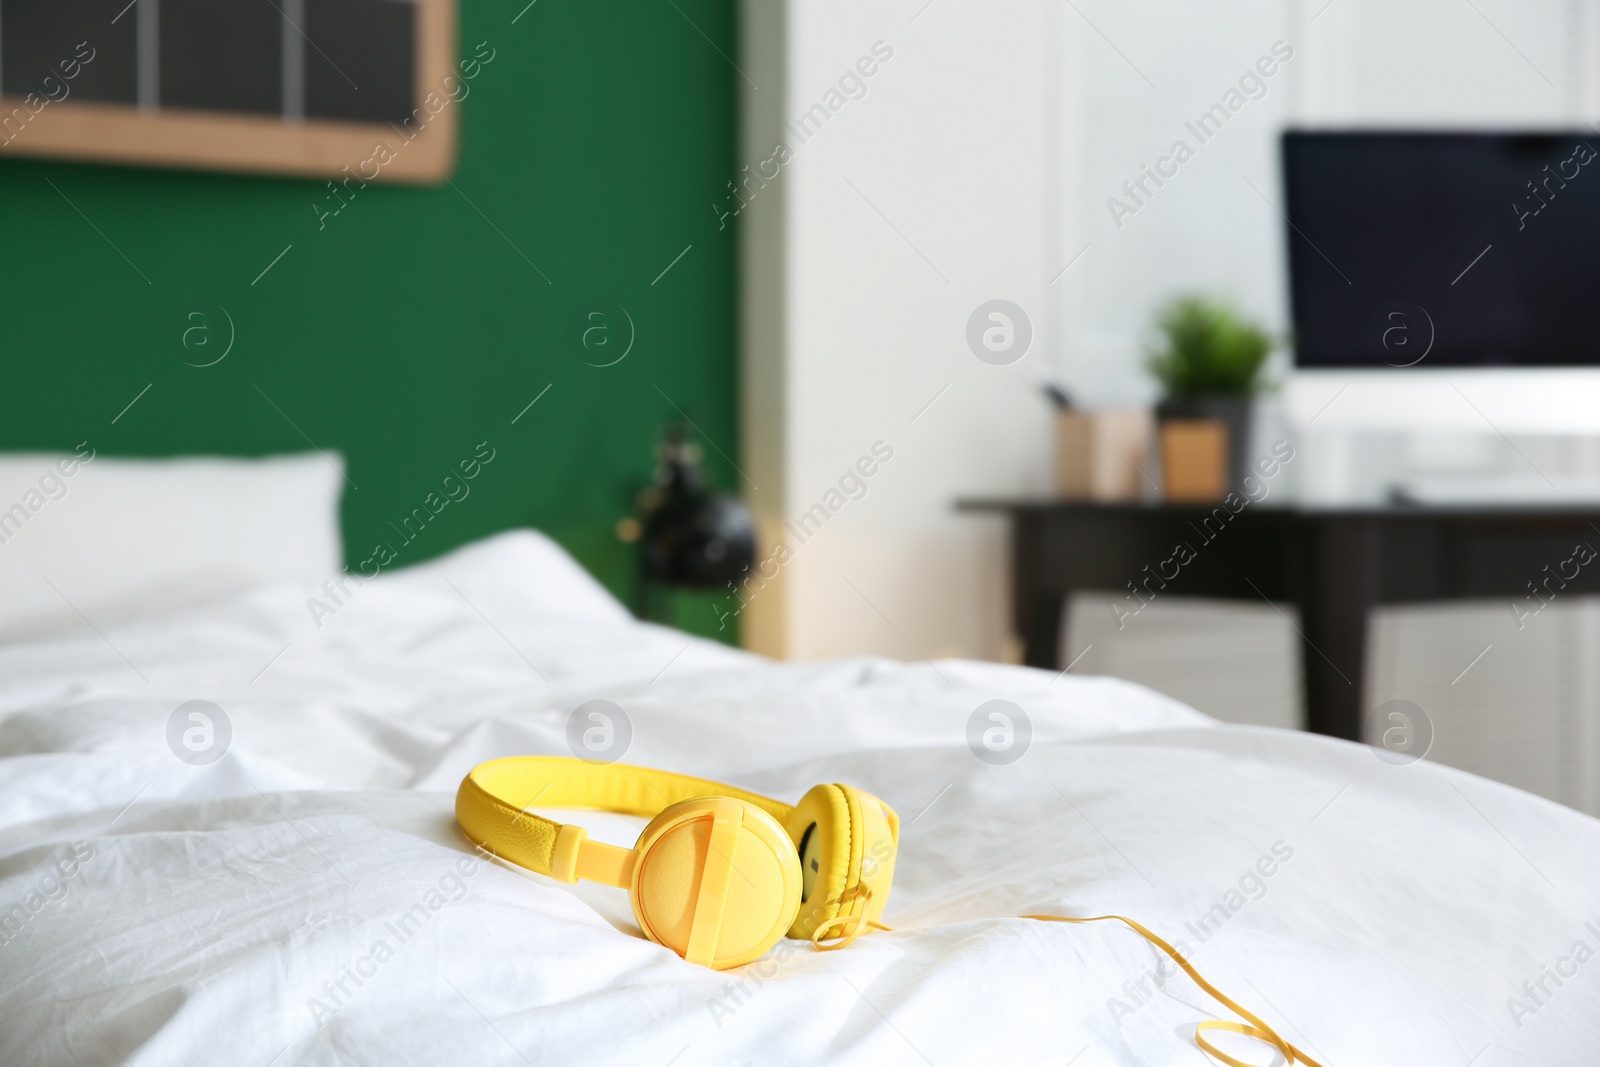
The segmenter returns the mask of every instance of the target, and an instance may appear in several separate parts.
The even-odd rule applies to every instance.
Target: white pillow
[[[189,458],[152,460],[102,457],[87,443],[74,454],[0,454],[0,636],[15,637],[91,622],[97,625],[274,580],[324,577],[339,572],[343,559],[338,510],[344,480],[342,457],[314,453],[259,459]]]

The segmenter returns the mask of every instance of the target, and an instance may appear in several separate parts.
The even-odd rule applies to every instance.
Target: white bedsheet
[[[1296,733],[1220,726],[1175,702],[1128,684],[966,662],[908,665],[871,659],[780,666],[659,627],[638,625],[542,537],[514,533],[367,585],[314,628],[303,589],[277,587],[80,636],[0,648],[0,925],[0,1063],[509,1064],[918,1063],[1201,1064],[1191,1028],[1219,1010],[1183,977],[1153,979],[1160,956],[1117,924],[1069,926],[1006,918],[1033,911],[1128,914],[1183,944],[1201,971],[1327,1065],[1593,1064],[1600,1052],[1600,822],[1526,794],[1432,764],[1392,767],[1361,747]],[[566,717],[578,703],[599,696],[623,706],[635,732],[627,761],[723,778],[792,800],[815,781],[848,780],[896,805],[905,824],[887,932],[830,954],[785,941],[766,962],[725,974],[698,968],[637,937],[622,892],[568,886],[475,859],[452,822],[453,789],[475,762],[512,753],[566,754]],[[997,696],[1025,707],[1036,730],[1030,751],[1011,767],[985,766],[966,747],[968,715]],[[207,767],[181,763],[166,746],[168,715],[194,698],[225,708],[234,733],[227,755]],[[594,815],[594,836],[629,844],[642,820]]]

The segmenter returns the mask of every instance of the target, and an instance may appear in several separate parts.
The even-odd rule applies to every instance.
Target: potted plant
[[[1183,295],[1170,300],[1156,314],[1159,342],[1147,349],[1146,368],[1161,384],[1165,395],[1155,411],[1163,432],[1162,457],[1170,475],[1168,426],[1185,428],[1203,423],[1220,424],[1225,438],[1225,469],[1218,472],[1223,488],[1215,497],[1239,486],[1247,470],[1252,397],[1258,390],[1261,371],[1274,342],[1262,328],[1243,319],[1226,301],[1199,295]]]

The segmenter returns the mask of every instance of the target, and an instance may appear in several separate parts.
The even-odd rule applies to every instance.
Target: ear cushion
[[[785,828],[795,842],[802,868],[802,903],[788,936],[808,940],[821,928],[838,918],[852,916],[875,920],[881,917],[892,879],[896,842],[882,803],[869,794],[840,784],[820,784],[808,792],[785,821]]]

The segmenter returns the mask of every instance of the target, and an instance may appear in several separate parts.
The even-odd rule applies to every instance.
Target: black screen
[[[1297,365],[1305,367],[1411,366],[1566,366],[1600,363],[1600,153],[1600,135],[1589,132],[1525,134],[1443,133],[1285,133],[1283,140],[1292,307]]]
[[[0,93],[22,98],[34,93],[36,106],[4,123],[11,110],[0,111],[0,141],[16,136],[42,98],[108,102],[164,108],[371,123],[400,123],[416,118],[417,3],[407,0],[304,0],[291,19],[282,0],[162,0],[154,6],[154,33],[140,29],[141,18],[153,0],[0,0]]]

